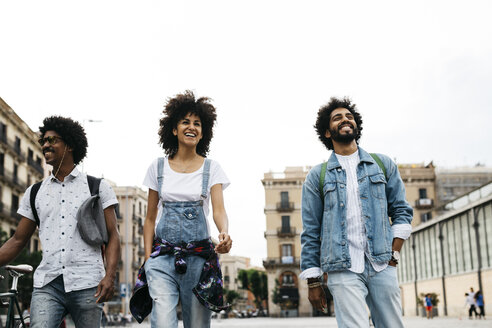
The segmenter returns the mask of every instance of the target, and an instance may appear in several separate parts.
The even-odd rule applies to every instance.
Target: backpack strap
[[[378,155],[374,153],[370,153],[371,156],[376,162],[383,172],[386,180],[388,180],[386,169],[384,165]]]
[[[89,175],[87,175],[87,179],[91,195],[92,196],[99,194],[99,189],[102,178],[97,178],[93,176]]]
[[[321,167],[320,179],[319,184],[319,190],[321,199],[324,204],[324,200],[323,187],[326,173],[327,163],[327,162],[324,162]]]
[[[35,199],[38,192],[42,183],[42,181],[36,183],[31,187],[30,196],[30,204],[32,212],[36,222],[36,224],[39,228],[40,222],[39,218],[35,205]]]

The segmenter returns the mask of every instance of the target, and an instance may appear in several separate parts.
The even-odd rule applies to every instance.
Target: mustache
[[[54,152],[54,149],[52,147],[48,147],[44,149],[43,150],[43,154],[44,154],[49,151]]]
[[[354,126],[349,122],[343,122],[338,125],[338,129],[340,129],[342,126],[347,125],[351,127],[353,130],[354,128]]]

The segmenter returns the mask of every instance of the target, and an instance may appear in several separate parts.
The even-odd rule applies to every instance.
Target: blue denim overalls
[[[173,254],[168,254],[153,258],[149,258],[144,266],[148,282],[150,295],[153,301],[153,306],[151,316],[151,327],[178,327],[177,310],[178,301],[181,300],[182,315],[185,328],[202,328],[210,327],[211,312],[199,303],[192,290],[198,283],[205,259],[198,256],[190,256],[186,257],[187,269],[183,275],[176,272]],[[201,199],[197,201],[162,202],[162,213],[156,228],[156,237],[164,239],[172,243],[187,242],[205,239],[209,237],[206,219],[203,209],[203,201],[207,198],[210,166],[210,160],[204,159]],[[158,185],[159,199],[162,199],[162,187],[164,172],[164,158],[158,158]]]

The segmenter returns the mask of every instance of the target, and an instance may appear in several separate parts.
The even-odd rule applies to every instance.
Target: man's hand
[[[100,303],[108,301],[113,297],[114,291],[114,278],[110,278],[107,274],[100,282],[97,288],[96,294],[93,296],[97,298],[97,303]]]
[[[311,288],[309,288],[308,298],[313,307],[323,312],[323,313],[327,313],[328,311],[325,292],[321,286],[317,287]]]
[[[230,250],[232,246],[232,240],[227,232],[223,232],[219,234],[219,242],[215,249],[216,252],[221,254],[228,253]]]
[[[397,263],[392,260],[390,260],[388,264],[389,265],[395,267],[397,266]]]

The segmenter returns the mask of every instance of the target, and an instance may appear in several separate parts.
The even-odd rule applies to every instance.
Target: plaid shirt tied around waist
[[[210,310],[216,312],[229,309],[232,305],[228,304],[224,305],[223,292],[223,282],[218,257],[214,250],[214,246],[210,238],[186,243],[180,243],[176,245],[162,239],[156,238],[153,245],[152,252],[150,256],[154,258],[161,255],[173,254],[175,259],[175,269],[177,273],[182,274],[186,272],[187,266],[185,259],[188,255],[199,256],[206,259],[200,277],[198,284],[193,288],[193,292],[201,304]],[[135,319],[140,323],[151,313],[152,307],[152,300],[149,293],[147,280],[144,267],[145,261],[140,268],[130,302],[130,310]]]

